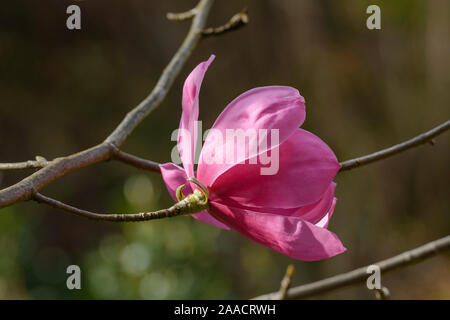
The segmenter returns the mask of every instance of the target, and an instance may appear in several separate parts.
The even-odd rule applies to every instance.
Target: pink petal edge
[[[182,101],[182,113],[179,127],[178,146],[180,156],[188,177],[194,177],[194,165],[196,149],[196,145],[198,133],[198,129],[195,122],[198,120],[199,110],[199,96],[200,90],[204,76],[209,66],[216,56],[211,55],[209,59],[199,64],[189,75],[185,81],[183,88]]]
[[[333,201],[331,206],[327,213],[320,221],[316,223],[316,226],[323,228],[328,228],[328,225],[331,218],[334,212],[335,207],[337,202],[337,198],[333,198]]]
[[[318,227],[313,224],[298,218],[271,214],[258,213],[247,210],[226,206],[211,201],[209,211],[215,218],[220,220],[228,225],[234,230],[254,241],[262,245],[288,256],[299,260],[310,261],[314,261],[332,257],[347,250],[336,235],[324,228]]]

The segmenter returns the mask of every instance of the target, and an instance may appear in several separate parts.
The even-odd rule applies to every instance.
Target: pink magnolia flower
[[[186,182],[187,178],[194,177],[209,189],[208,209],[192,216],[196,219],[223,229],[232,229],[256,242],[293,258],[308,261],[324,259],[346,251],[336,234],[326,230],[337,200],[334,196],[336,185],[332,180],[340,168],[339,164],[333,152],[321,139],[309,132],[299,128],[305,118],[305,101],[296,89],[284,86],[271,86],[255,88],[244,93],[232,101],[219,116],[212,127],[217,132],[225,134],[228,129],[278,129],[278,137],[265,146],[259,144],[257,148],[253,148],[259,142],[251,138],[247,145],[247,150],[257,150],[257,153],[248,151],[234,162],[210,163],[203,161],[205,154],[218,150],[218,146],[227,150],[236,146],[225,145],[227,141],[217,141],[212,135],[208,135],[202,148],[196,174],[194,170],[195,143],[198,134],[195,122],[198,118],[199,110],[199,93],[204,74],[215,57],[211,56],[208,60],[199,64],[186,79],[183,90],[180,129],[187,130],[191,135],[191,139],[178,139],[178,147],[184,169],[172,163],[167,163],[160,166],[168,191],[174,200],[177,187],[186,183],[184,193],[191,193],[196,186]],[[279,155],[279,168],[275,175],[262,175],[260,169],[265,166],[260,163],[252,164],[252,159],[268,151],[273,152],[277,151]]]

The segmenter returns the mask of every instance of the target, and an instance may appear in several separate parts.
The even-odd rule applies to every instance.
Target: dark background
[[[329,228],[338,235],[349,251],[339,256],[319,262],[295,261],[254,243],[232,231],[221,231],[187,217],[132,224],[117,224],[89,221],[31,202],[0,209],[0,298],[46,299],[51,298],[197,299],[246,298],[276,290],[288,264],[295,264],[294,284],[303,284],[369,264],[446,235],[450,231],[449,204],[449,134],[438,137],[436,146],[422,146],[384,161],[337,175],[337,207]],[[345,1],[283,1],[215,1],[207,25],[221,25],[244,6],[249,8],[250,24],[238,31],[202,41],[182,71],[162,105],[145,120],[123,145],[124,150],[154,161],[167,162],[174,144],[169,137],[179,124],[182,83],[193,67],[213,54],[217,56],[206,75],[200,98],[200,118],[208,129],[228,102],[244,91],[260,85],[288,85],[298,88],[307,101],[307,118],[303,127],[319,136],[331,146],[340,161],[372,152],[410,138],[449,119],[450,85],[449,2],[445,0]],[[190,22],[172,22],[165,18],[166,12],[189,10],[196,1],[46,1],[10,1],[2,4],[0,14],[0,162],[24,161],[40,154],[48,159],[73,153],[101,142],[130,110],[150,92],[162,71],[186,35]],[[46,187],[42,193],[83,208],[104,212],[135,212],[166,207],[172,203],[160,175],[111,162],[80,170]],[[443,255],[382,277],[382,283],[390,289],[393,298],[450,298],[449,255]],[[324,298],[374,298],[363,284],[317,297]],[[66,7],[71,4],[80,5],[82,13],[82,30],[73,32],[66,28]],[[66,287],[66,266],[78,264],[82,271],[82,290],[69,291]],[[366,29],[366,9],[371,3],[381,6],[382,30]],[[13,184],[33,171],[0,172],[0,188]]]

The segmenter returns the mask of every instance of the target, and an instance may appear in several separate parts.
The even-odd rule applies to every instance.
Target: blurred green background
[[[338,175],[337,206],[329,228],[338,235],[349,251],[339,256],[319,262],[295,261],[254,243],[232,231],[222,231],[188,217],[129,224],[118,224],[90,221],[32,202],[22,203],[0,210],[0,298],[5,299],[110,299],[198,299],[247,298],[276,290],[288,264],[295,264],[294,285],[303,284],[380,260],[446,235],[450,232],[449,179],[449,135],[444,133],[433,147],[423,146],[384,161]],[[450,4],[447,0],[345,1],[231,0],[215,2],[207,25],[221,25],[244,6],[249,8],[250,24],[238,31],[202,41],[184,68],[164,103],[145,120],[123,145],[123,150],[154,161],[167,162],[174,144],[169,137],[179,124],[182,83],[193,67],[214,53],[217,57],[206,75],[200,98],[200,118],[208,129],[228,102],[241,93],[256,86],[280,84],[298,88],[307,101],[307,118],[303,127],[319,136],[331,146],[341,161],[404,141],[449,119],[450,86]],[[190,22],[170,22],[165,17],[166,12],[189,10],[196,1],[76,1],[46,0],[42,1],[10,1],[3,4],[0,15],[0,162],[24,161],[40,154],[48,159],[73,153],[101,142],[129,110],[147,95],[188,31]],[[75,205],[98,212],[136,212],[166,207],[172,203],[159,174],[139,170],[120,163],[109,162],[80,170],[46,187],[42,193]],[[393,298],[450,298],[450,256],[446,254],[382,277],[382,283],[390,289]],[[373,294],[362,284],[316,297],[346,299],[373,299]],[[82,31],[70,31],[65,27],[67,6],[76,3],[82,9]],[[82,290],[69,291],[66,287],[66,267],[71,264],[80,265],[82,272]],[[370,3],[381,6],[382,30],[366,29],[366,8]],[[11,185],[33,171],[0,172],[0,188]]]

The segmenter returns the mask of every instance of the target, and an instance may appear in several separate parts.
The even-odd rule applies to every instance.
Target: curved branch
[[[366,280],[368,276],[367,269],[368,265],[346,273],[344,273],[312,283],[295,287],[288,290],[286,297],[288,299],[294,299],[307,298],[315,295],[361,282]],[[414,264],[431,257],[444,252],[450,249],[450,235],[434,241],[421,246],[385,260],[374,263],[373,265],[377,265],[380,269],[381,273],[386,273],[397,269],[403,267]],[[273,293],[262,295],[252,299],[259,300],[276,299],[278,296],[278,291]]]
[[[371,154],[357,158],[341,162],[342,167],[340,170],[340,172],[353,169],[357,167],[363,166],[376,161],[384,159],[409,149],[426,143],[430,143],[434,144],[432,139],[446,131],[450,128],[450,119],[442,124],[432,129],[409,140],[393,146],[389,148],[381,150]]]
[[[213,0],[201,0],[196,7],[197,13],[193,19],[190,29],[184,41],[176,53],[162,73],[156,85],[148,97],[143,100],[139,105],[129,112],[119,125],[108,137],[104,142],[98,145],[67,157],[59,158],[52,161],[45,167],[17,183],[0,191],[0,209],[20,201],[30,199],[33,193],[57,179],[75,170],[100,162],[109,160],[112,158],[116,148],[120,146],[139,123],[153,110],[160,105],[181,69],[184,64],[192,53],[197,43],[203,37],[201,32],[204,28]]]
[[[132,222],[145,221],[166,218],[191,214],[183,210],[178,204],[176,204],[167,209],[164,209],[153,212],[145,212],[133,214],[104,214],[96,213],[74,207],[57,200],[45,196],[37,192],[32,195],[33,199],[39,203],[43,203],[55,208],[61,210],[83,217],[93,220],[101,221],[122,222]]]

